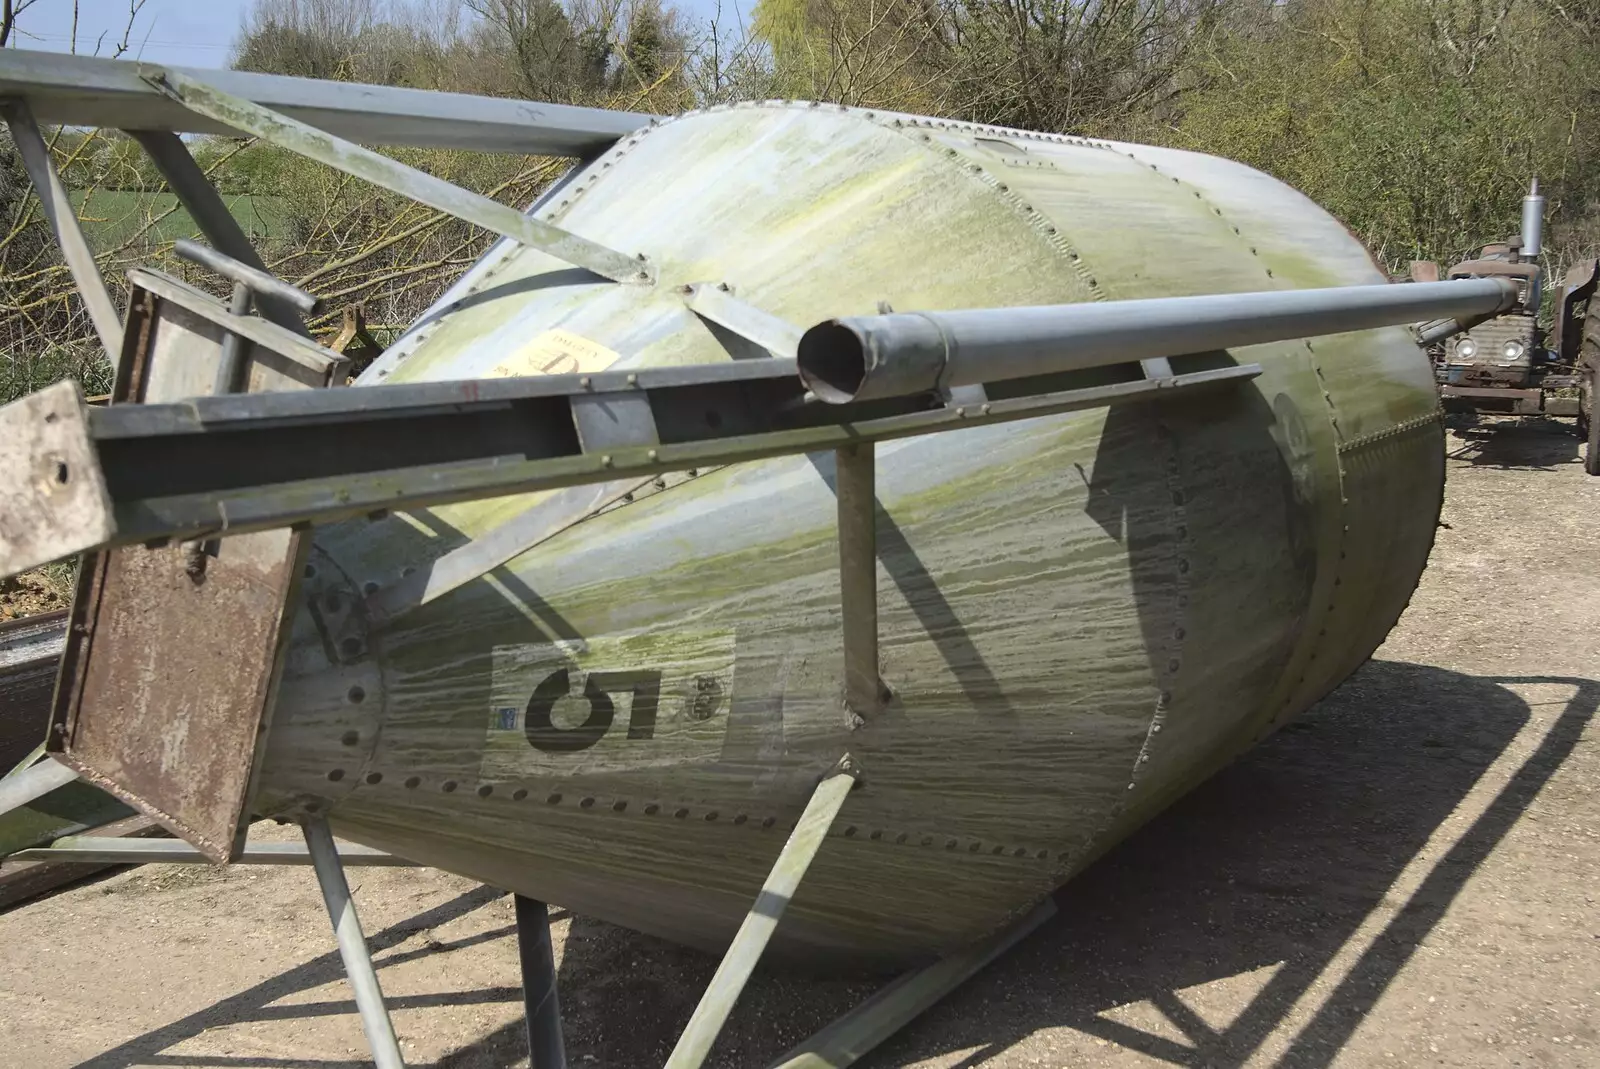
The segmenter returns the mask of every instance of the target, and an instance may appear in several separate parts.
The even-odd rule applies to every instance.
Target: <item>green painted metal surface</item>
[[[259,782],[259,812],[327,814],[340,835],[668,938],[716,948],[730,940],[820,777],[848,750],[862,774],[778,930],[773,949],[816,960],[924,961],[998,931],[1164,806],[1332,688],[1372,652],[1403,608],[1429,552],[1443,484],[1441,436],[1429,365],[1400,328],[1176,358],[1177,371],[1256,361],[1265,373],[1239,390],[977,428],[878,446],[880,668],[894,700],[864,718],[845,707],[832,453],[720,468],[598,509],[477,579],[383,623],[384,591],[541,500],[528,494],[320,530]],[[953,309],[1383,282],[1383,274],[1335,220],[1268,176],[1207,156],[796,104],[757,104],[683,116],[628,136],[539,212],[547,221],[609,247],[647,250],[658,285],[614,286],[530,248],[500,244],[362,378],[392,382],[760,358],[750,344],[689,310],[681,286],[726,281],[739,299],[798,325],[877,310]]]

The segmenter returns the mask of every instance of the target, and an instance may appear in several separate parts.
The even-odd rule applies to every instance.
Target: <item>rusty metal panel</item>
[[[287,607],[294,602],[302,563],[299,536],[287,531],[273,531],[216,541],[154,548],[132,547],[92,555],[82,565],[48,749],[90,781],[151,817],[217,862],[237,857],[250,794],[256,738],[266,729]],[[135,285],[130,304],[124,371],[114,401],[162,401],[211,393],[227,309],[197,291],[180,301]],[[305,385],[306,368],[288,359],[275,366],[255,360],[251,388],[287,389]]]

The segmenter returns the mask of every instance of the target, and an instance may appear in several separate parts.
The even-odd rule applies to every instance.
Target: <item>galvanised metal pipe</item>
[[[525,1023],[530,1054],[530,1069],[566,1069],[567,1065],[547,903],[514,894],[514,903],[525,1012]]]
[[[403,1060],[341,862],[330,828],[324,819],[309,819],[302,825],[307,847],[336,936],[339,949],[361,1018],[362,1025],[378,1069],[405,1069]]]
[[[24,770],[0,778],[0,815],[22,807],[52,791],[77,779],[78,772],[52,759],[46,759]]]
[[[919,312],[833,319],[813,327],[801,338],[798,361],[802,381],[821,401],[838,404],[1094,367],[1436,319],[1498,313],[1514,305],[1518,292],[1508,279],[1490,278],[1401,285],[1375,285],[940,312]]]
[[[217,250],[187,239],[178,239],[173,250],[180,256],[217,273],[246,288],[249,292],[284,302],[302,314],[310,314],[316,310],[318,302],[316,297],[264,271]]]

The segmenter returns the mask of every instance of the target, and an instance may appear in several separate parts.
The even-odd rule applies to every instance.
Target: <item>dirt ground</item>
[[[1600,1066],[1600,753],[1592,720],[1600,700],[1600,481],[1582,475],[1576,441],[1562,425],[1531,423],[1453,437],[1445,521],[1430,569],[1399,628],[1368,666],[1310,715],[1228,769],[1057,895],[1058,917],[862,1064],[933,1069],[1105,1066]],[[345,1069],[370,1063],[313,879],[307,869],[206,870],[155,867],[125,872],[0,915],[0,1065],[30,1069],[168,1066]],[[469,1069],[525,1067],[511,901],[503,895],[430,870],[361,869],[351,876],[410,1065]],[[660,1066],[715,964],[708,957],[558,912],[560,980],[571,1063],[625,1069]],[[740,1004],[713,1060],[719,1066],[760,1067],[872,990],[876,982],[762,974]]]

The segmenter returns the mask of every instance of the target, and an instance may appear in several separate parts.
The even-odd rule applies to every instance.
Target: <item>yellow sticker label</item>
[[[486,377],[513,377],[546,374],[552,375],[593,373],[605,370],[619,359],[619,354],[591,340],[562,329],[551,329],[538,334],[513,355],[490,370]]]

